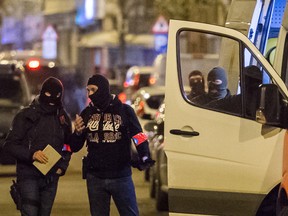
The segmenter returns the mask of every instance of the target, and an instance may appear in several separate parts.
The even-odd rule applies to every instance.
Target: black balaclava
[[[226,72],[223,68],[219,67],[214,67],[208,74],[207,80],[208,82],[208,95],[213,99],[219,99],[224,98],[227,94],[227,77]]]
[[[204,77],[202,73],[200,71],[196,70],[195,70],[191,72],[188,77],[189,79],[189,85],[191,89],[190,95],[191,97],[195,97],[204,93],[205,89]]]
[[[40,93],[39,100],[42,107],[47,111],[54,111],[61,107],[62,105],[62,101],[63,87],[62,82],[58,79],[54,77],[49,77],[43,82],[42,87]],[[48,96],[44,93],[46,92],[50,93],[50,96]]]
[[[110,91],[109,81],[103,76],[99,74],[96,74],[89,78],[87,85],[96,85],[98,88],[98,90],[93,94],[89,96],[89,97],[93,103],[93,105],[100,109],[101,110],[105,110],[108,106],[112,98]]]

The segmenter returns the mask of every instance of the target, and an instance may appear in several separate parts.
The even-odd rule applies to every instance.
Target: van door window
[[[271,83],[270,77],[266,74],[264,69],[257,59],[253,56],[249,50],[236,40],[218,35],[213,35],[209,33],[186,31],[180,31],[178,38],[178,44],[179,48],[178,59],[179,69],[178,74],[181,78],[180,83],[182,90],[184,99],[193,106],[198,106],[204,109],[208,109],[217,111],[250,119],[255,119],[256,111],[259,107],[260,96],[259,91],[259,86],[263,83]]]
[[[240,70],[239,55],[240,47],[238,41],[217,35],[213,35],[208,33],[187,31],[180,31],[178,39],[179,51],[179,57],[180,69],[179,73],[184,98],[193,105],[200,106],[206,108],[210,107],[207,105],[211,102],[228,96],[237,94],[239,87],[239,74]],[[231,112],[234,113],[239,113],[236,109]]]

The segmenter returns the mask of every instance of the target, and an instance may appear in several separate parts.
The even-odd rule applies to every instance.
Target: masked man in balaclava
[[[12,125],[4,144],[4,150],[16,158],[17,162],[17,182],[19,186],[21,197],[21,215],[26,216],[50,216],[56,194],[59,177],[64,175],[69,163],[71,157],[71,153],[69,143],[69,139],[72,133],[71,121],[62,106],[63,85],[60,80],[53,77],[50,77],[43,82],[40,93],[32,102],[29,106],[24,108],[17,113],[13,120]],[[47,173],[39,171],[33,163],[37,162],[45,165],[53,159],[48,157],[44,150],[49,145],[58,152],[61,157]]]
[[[189,85],[191,89],[190,93],[187,96],[188,99],[191,100],[192,100],[192,98],[196,97],[205,93],[205,82],[203,74],[199,70],[195,70],[191,72],[188,77],[189,81]]]
[[[139,160],[137,167],[140,171],[148,168],[155,163],[150,157],[147,137],[143,132],[140,124],[133,109],[128,105],[121,102],[116,95],[111,95],[108,80],[100,74],[96,74],[89,78],[87,85],[88,95],[91,101],[89,105],[81,112],[80,116],[76,115],[75,124],[75,130],[71,140],[71,148],[73,152],[79,151],[83,146],[86,141],[89,151],[84,164],[83,177],[86,178],[91,216],[100,215],[109,216],[110,208],[110,202],[112,197],[117,207],[119,214],[127,216],[134,215],[139,215],[134,186],[131,175],[131,138],[136,147],[139,156]]]
[[[243,69],[242,78],[240,81],[241,93],[235,95],[231,95],[220,100],[214,101],[206,105],[212,108],[217,109],[232,113],[244,115],[249,118],[255,119],[256,111],[259,107],[260,99],[259,91],[259,87],[262,83],[262,78],[263,74],[257,66],[253,65],[249,65]],[[242,110],[242,108],[243,107],[246,109]],[[241,104],[244,103],[244,107],[243,104]],[[244,97],[244,102],[243,100]]]
[[[205,105],[211,102],[212,101],[221,99],[229,96],[230,92],[227,87],[228,84],[226,71],[223,68],[219,67],[214,67],[208,74],[207,80],[208,88],[208,92],[205,94],[193,98],[192,102],[199,105]]]

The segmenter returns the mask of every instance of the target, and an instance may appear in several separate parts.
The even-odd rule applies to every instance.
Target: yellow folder
[[[48,162],[45,164],[41,163],[37,161],[34,161],[33,164],[43,175],[46,175],[54,165],[58,162],[61,157],[61,155],[49,144],[43,149],[43,153],[48,157]]]

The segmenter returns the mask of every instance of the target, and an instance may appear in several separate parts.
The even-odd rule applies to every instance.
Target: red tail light
[[[128,82],[126,80],[123,84],[123,87],[126,88],[129,86]]]
[[[28,63],[28,68],[32,70],[35,70],[39,68],[40,67],[40,63],[39,60],[30,60]]]
[[[150,77],[149,81],[150,85],[154,85],[156,82],[156,78],[152,76],[153,77]]]

